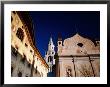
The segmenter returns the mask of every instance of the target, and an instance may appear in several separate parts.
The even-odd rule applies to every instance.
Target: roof
[[[30,16],[28,12],[29,11],[17,11],[17,13],[19,16],[21,20],[25,26],[26,27],[27,25],[28,29],[27,27],[26,31],[28,35],[27,35],[29,39],[30,41],[31,39],[30,43],[34,50],[38,55],[43,63],[47,65],[45,66],[48,67],[48,65],[43,58],[40,53],[38,49],[35,45],[34,31],[33,28],[34,28],[31,17]]]

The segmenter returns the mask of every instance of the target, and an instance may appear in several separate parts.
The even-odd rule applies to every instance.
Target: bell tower
[[[61,53],[62,47],[62,38],[60,34],[59,34],[58,38],[57,47],[58,51],[57,52],[58,54]]]
[[[55,53],[54,47],[55,47],[52,40],[52,37],[50,37],[50,40],[48,46],[48,50],[45,55],[45,59],[47,63],[49,66],[49,72],[52,72],[52,68],[54,64],[55,66],[55,61],[54,57]]]

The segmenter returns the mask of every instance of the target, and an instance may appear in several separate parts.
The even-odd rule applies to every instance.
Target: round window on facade
[[[82,47],[84,45],[81,43],[76,44],[80,47]]]

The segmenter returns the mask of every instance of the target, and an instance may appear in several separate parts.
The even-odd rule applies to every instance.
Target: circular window
[[[80,47],[82,47],[84,45],[81,43],[76,44]]]

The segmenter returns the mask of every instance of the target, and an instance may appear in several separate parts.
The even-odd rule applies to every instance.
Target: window
[[[22,28],[24,28],[23,25]]]
[[[35,70],[35,73],[37,73],[37,70]]]
[[[29,51],[32,53],[32,50]]]
[[[25,47],[27,47],[28,46],[25,42]]]
[[[24,37],[24,33],[22,29],[20,28],[19,27],[16,34],[18,38],[22,41],[23,41]]]
[[[29,62],[28,65],[29,69],[31,65],[30,64]]]
[[[48,58],[48,62],[51,62],[52,61],[52,57],[50,55]]]
[[[26,58],[26,56],[23,52],[23,58]]]
[[[25,59],[25,58],[21,58],[21,61],[24,65]]]
[[[61,43],[62,42],[59,42],[59,46]]]
[[[19,71],[18,73],[18,77],[22,77],[22,72]]]
[[[31,60],[29,59],[30,64],[31,62]]]
[[[25,53],[24,55],[23,53],[23,58],[21,58],[21,62],[24,64],[26,57]]]
[[[84,45],[81,43],[76,44],[80,47],[82,47]]]
[[[48,63],[50,61],[48,56]]]

